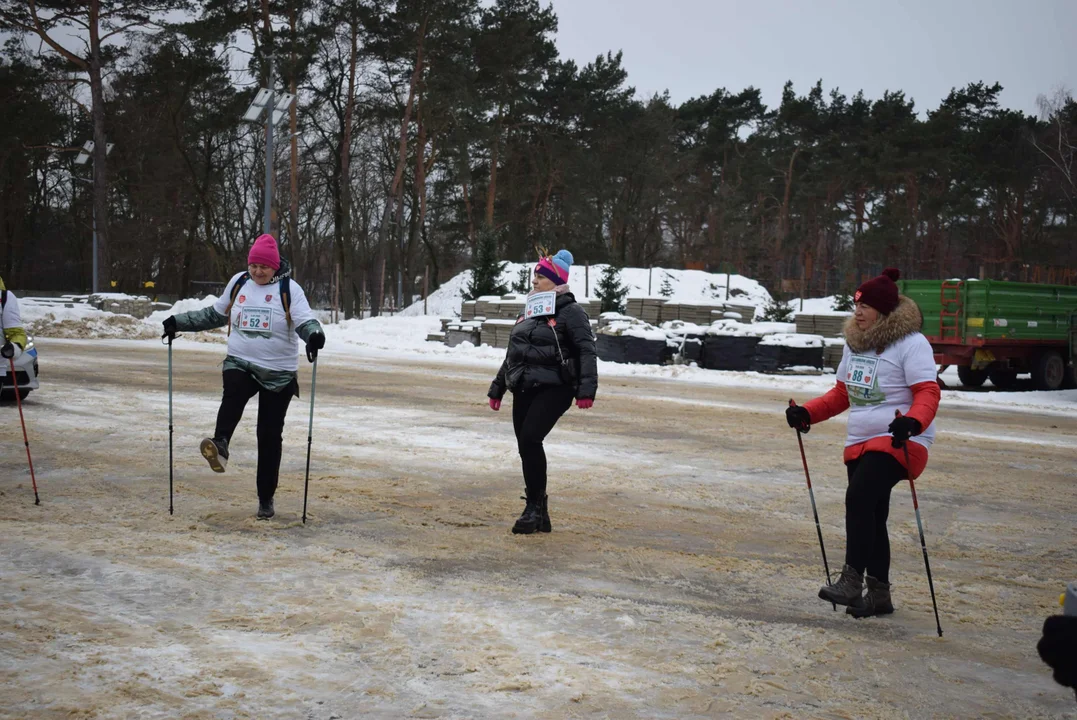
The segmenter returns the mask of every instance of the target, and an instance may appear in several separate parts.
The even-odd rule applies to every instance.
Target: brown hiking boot
[[[846,610],[847,614],[860,618],[894,613],[894,609],[891,599],[891,585],[880,581],[869,575],[866,578],[867,591],[863,597],[849,604]]]
[[[848,605],[861,598],[863,590],[863,581],[860,573],[852,567],[847,564],[843,566],[841,575],[836,583],[822,587],[818,593],[819,597],[833,604]]]

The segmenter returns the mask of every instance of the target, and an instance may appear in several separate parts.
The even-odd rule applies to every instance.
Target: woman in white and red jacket
[[[837,373],[837,385],[820,398],[786,409],[789,426],[805,432],[812,426],[850,410],[844,456],[849,483],[846,495],[846,557],[840,580],[821,589],[818,596],[829,602],[846,605],[848,613],[858,617],[893,613],[889,580],[890,551],[886,524],[892,490],[900,480],[919,477],[927,465],[929,449],[935,438],[934,419],[941,399],[932,347],[921,332],[922,314],[913,300],[899,295],[895,281],[901,276],[898,270],[887,269],[884,274],[863,284],[854,295],[856,312],[845,324],[846,345]],[[865,572],[868,593],[863,594]],[[908,466],[903,448],[907,444]]]

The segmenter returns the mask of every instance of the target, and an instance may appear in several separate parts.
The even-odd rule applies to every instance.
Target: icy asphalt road
[[[522,491],[509,412],[486,408],[487,368],[330,352],[319,366],[308,524],[300,524],[310,375],[302,369],[302,396],[289,411],[276,519],[254,521],[254,405],[237,433],[227,474],[214,475],[197,453],[197,441],[211,430],[219,396],[222,349],[176,348],[176,513],[168,516],[168,448],[165,350],[151,345],[42,340],[44,387],[25,404],[43,504],[34,508],[16,408],[3,406],[0,464],[0,718],[626,718],[1077,717],[1073,694],[1055,685],[1034,651],[1044,617],[1054,612],[1063,582],[1077,578],[1077,419],[1059,413],[1009,412],[967,405],[943,409],[933,461],[918,487],[945,635],[937,640],[907,484],[896,489],[891,517],[896,614],[885,620],[853,621],[814,597],[824,575],[795,439],[781,419],[788,391],[713,387],[645,378],[607,378],[592,412],[570,411],[548,441],[554,533],[526,538],[509,534]],[[841,422],[815,428],[806,440],[831,568],[839,567],[843,550]]]

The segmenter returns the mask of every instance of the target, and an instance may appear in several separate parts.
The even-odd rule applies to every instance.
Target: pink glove
[[[494,411],[499,411],[501,406],[501,400],[493,398],[489,398],[489,404],[490,408]]]
[[[578,399],[576,403],[578,408],[582,410],[591,409],[594,403],[594,399]]]

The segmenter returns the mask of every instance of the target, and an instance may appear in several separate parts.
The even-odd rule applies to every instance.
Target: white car
[[[39,389],[38,373],[39,375],[38,352],[33,337],[28,335],[28,343],[26,349],[15,362],[16,381],[20,398],[25,398],[31,390]],[[15,401],[14,389],[10,376],[10,361],[1,357],[2,363],[0,367],[0,401]]]

